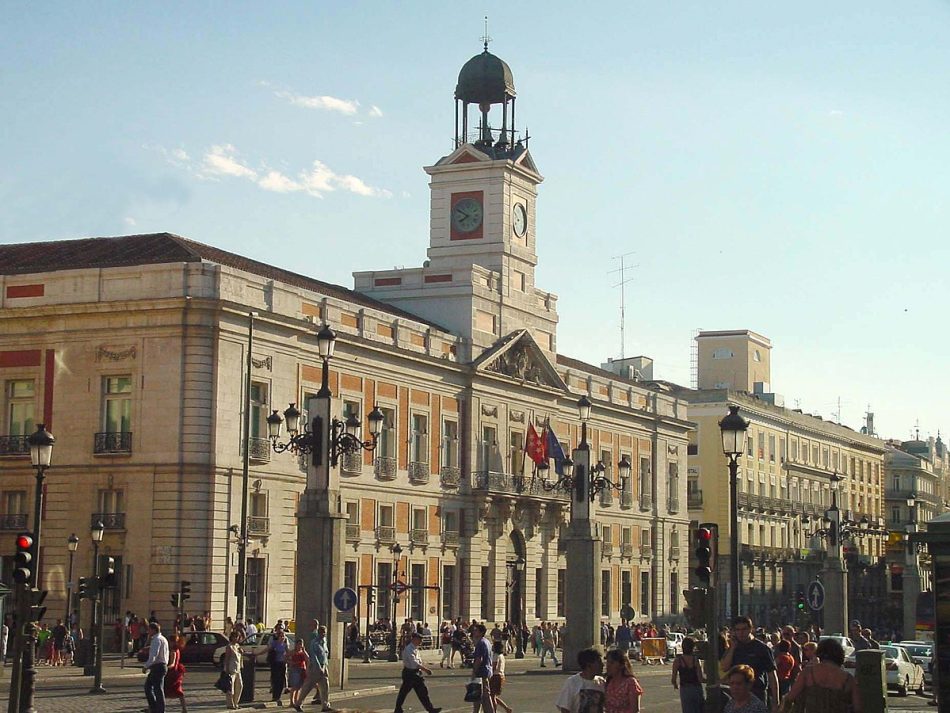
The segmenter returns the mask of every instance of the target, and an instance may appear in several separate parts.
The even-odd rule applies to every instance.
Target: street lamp
[[[524,598],[523,575],[527,561],[520,555],[514,560],[506,562],[506,567],[512,570],[511,592],[517,594],[517,602],[513,596],[510,601],[514,616],[511,617],[516,628],[515,635],[516,646],[515,659],[524,659],[524,641],[523,637],[524,623],[524,609],[523,602]]]
[[[290,403],[288,408],[283,412],[283,418],[276,409],[267,419],[269,435],[272,441],[274,451],[279,453],[289,450],[296,454],[314,454],[314,461],[318,464],[322,462],[321,447],[322,434],[320,428],[319,417],[314,418],[312,429],[300,433],[300,423],[301,413],[294,403]],[[345,421],[332,417],[329,426],[329,443],[328,454],[330,466],[336,467],[341,456],[364,450],[371,451],[375,450],[385,417],[377,404],[368,416],[370,431],[370,439],[364,442],[360,437],[361,423],[357,415],[351,413]],[[285,444],[278,441],[285,421],[290,438]]]
[[[96,590],[96,595],[93,601],[93,623],[91,629],[93,638],[94,684],[90,694],[102,694],[107,692],[102,685],[102,639],[103,633],[102,610],[102,589],[100,577],[99,546],[104,537],[105,527],[101,520],[96,520],[91,529],[91,537],[94,548],[94,579]],[[88,666],[86,674],[88,676]]]
[[[398,654],[397,652],[398,644],[396,624],[396,608],[399,603],[398,580],[398,573],[402,549],[398,542],[391,547],[393,558],[392,608],[390,619],[391,628],[390,647],[388,661],[393,662],[398,661]]]
[[[746,443],[745,436],[750,423],[738,414],[739,409],[738,405],[729,405],[729,413],[719,422],[723,451],[727,458],[730,477],[730,528],[731,532],[730,543],[730,612],[732,617],[739,616],[739,591],[740,587],[739,566],[738,489],[738,478],[739,458],[745,450]]]
[[[73,581],[73,565],[74,557],[80,541],[77,535],[73,532],[67,540],[67,547],[69,554],[69,561],[66,604],[66,610],[64,620],[68,632],[71,630],[70,612],[71,612]]]

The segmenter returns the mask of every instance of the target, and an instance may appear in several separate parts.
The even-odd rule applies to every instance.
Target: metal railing
[[[424,529],[414,528],[410,530],[410,543],[418,545],[428,545],[429,535],[428,530]]]
[[[621,546],[621,553],[620,553],[622,557],[631,558],[636,556],[634,545],[631,543],[623,543]]]
[[[644,545],[640,547],[640,554],[641,558],[651,558],[653,555],[653,550],[652,545]]]
[[[0,515],[0,530],[6,531],[13,530],[24,530],[27,526],[28,515],[25,513],[18,513],[16,514],[10,514]]]
[[[601,547],[602,553],[602,558],[606,558],[608,559],[612,557],[614,553],[614,547],[612,542],[603,542]]]
[[[127,514],[123,513],[93,513],[91,516],[90,527],[94,527],[96,523],[101,521],[106,530],[126,530],[125,515]]]
[[[620,504],[622,508],[631,508],[633,505],[633,496],[632,492],[628,491],[622,491],[620,495]]]
[[[376,529],[376,536],[378,541],[383,544],[391,544],[395,542],[395,528],[392,526],[378,526]]]
[[[687,504],[688,508],[699,508],[703,506],[703,492],[700,490],[689,490],[687,493]]]
[[[413,461],[408,464],[408,474],[410,482],[416,484],[424,484],[429,482],[429,477],[430,475],[428,462],[421,462]]]
[[[440,479],[442,487],[451,488],[457,488],[460,484],[460,469],[456,466],[451,466],[443,465],[440,470]]]
[[[345,536],[347,541],[354,541],[358,542],[361,538],[361,529],[358,523],[354,524],[348,523],[346,526],[346,531]]]
[[[266,438],[252,437],[248,439],[248,453],[249,459],[262,463],[266,463],[270,461],[271,455],[271,441]]]
[[[679,508],[679,501],[677,497],[671,497],[668,501],[668,512],[673,513],[678,512]]]
[[[653,504],[653,499],[651,493],[641,494],[639,501],[639,506],[641,510],[646,511],[651,509]]]
[[[472,490],[493,493],[514,494],[563,500],[569,500],[572,495],[568,492],[560,490],[546,490],[537,478],[525,476],[514,476],[504,473],[489,471],[480,471],[472,474]]]
[[[680,557],[680,547],[670,547],[670,559],[674,560],[678,560]]]
[[[459,547],[459,531],[442,531],[442,543],[447,547]]]
[[[613,497],[612,488],[608,487],[600,492],[600,506],[605,507],[612,505],[614,499]]]
[[[29,454],[29,449],[28,436],[16,436],[11,435],[7,436],[0,436],[0,456],[20,456]]]
[[[131,453],[132,449],[132,432],[102,432],[94,434],[94,454],[121,453]]]
[[[380,480],[395,480],[397,472],[397,463],[396,458],[380,456],[375,459],[375,475]]]
[[[355,453],[344,453],[341,458],[341,470],[342,474],[350,476],[360,475],[362,473],[363,461],[363,455],[360,451]]]
[[[249,536],[265,536],[270,533],[269,522],[269,516],[249,516],[248,518],[247,531]]]

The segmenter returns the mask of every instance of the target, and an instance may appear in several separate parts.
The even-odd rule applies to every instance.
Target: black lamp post
[[[402,548],[397,542],[391,548],[393,556],[392,609],[390,619],[391,627],[390,648],[388,661],[393,662],[398,661],[398,635],[396,625],[396,608],[400,601],[397,587],[398,581],[398,573]]]
[[[513,615],[510,622],[515,628],[515,640],[516,644],[515,659],[524,659],[524,640],[523,636],[524,624],[524,575],[526,560],[520,554],[515,560],[506,562],[506,566],[512,571],[511,588],[512,594],[517,595],[511,597],[511,607]]]
[[[50,467],[52,450],[55,439],[45,428],[45,424],[39,424],[36,431],[28,437],[32,465],[36,471],[36,478],[33,525],[34,555],[33,575],[29,584],[35,587],[39,582],[39,556],[41,544],[41,519],[43,503],[43,485],[45,478],[45,470]]]
[[[73,580],[73,565],[74,557],[79,545],[79,538],[74,532],[67,540],[67,546],[69,554],[69,560],[68,577],[66,597],[66,604],[64,622],[68,632],[71,630],[71,624],[70,617],[72,600]]]
[[[730,613],[733,618],[739,615],[739,592],[741,585],[739,573],[739,543],[738,510],[738,477],[739,459],[745,450],[745,436],[750,423],[738,414],[739,406],[729,405],[729,414],[719,422],[721,433],[723,452],[727,456],[730,479],[730,528],[731,532],[730,543]]]
[[[91,528],[91,537],[94,548],[94,578],[96,590],[96,595],[93,601],[93,624],[91,628],[93,638],[94,676],[94,684],[90,694],[103,694],[107,692],[102,685],[102,641],[103,629],[102,602],[103,590],[100,575],[99,546],[104,536],[105,527],[101,520],[97,520]]]

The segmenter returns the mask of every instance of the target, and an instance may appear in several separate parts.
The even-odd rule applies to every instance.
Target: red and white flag
[[[527,455],[536,465],[546,460],[546,452],[544,439],[537,432],[533,424],[529,424],[525,444],[525,451]]]

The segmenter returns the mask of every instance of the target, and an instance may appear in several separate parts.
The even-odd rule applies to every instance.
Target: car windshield
[[[900,657],[899,651],[897,647],[891,646],[886,646],[882,649],[884,652],[884,657],[891,659],[899,659]]]
[[[923,645],[902,645],[902,648],[905,648],[911,656],[920,657],[927,657],[931,656],[931,647]]]

